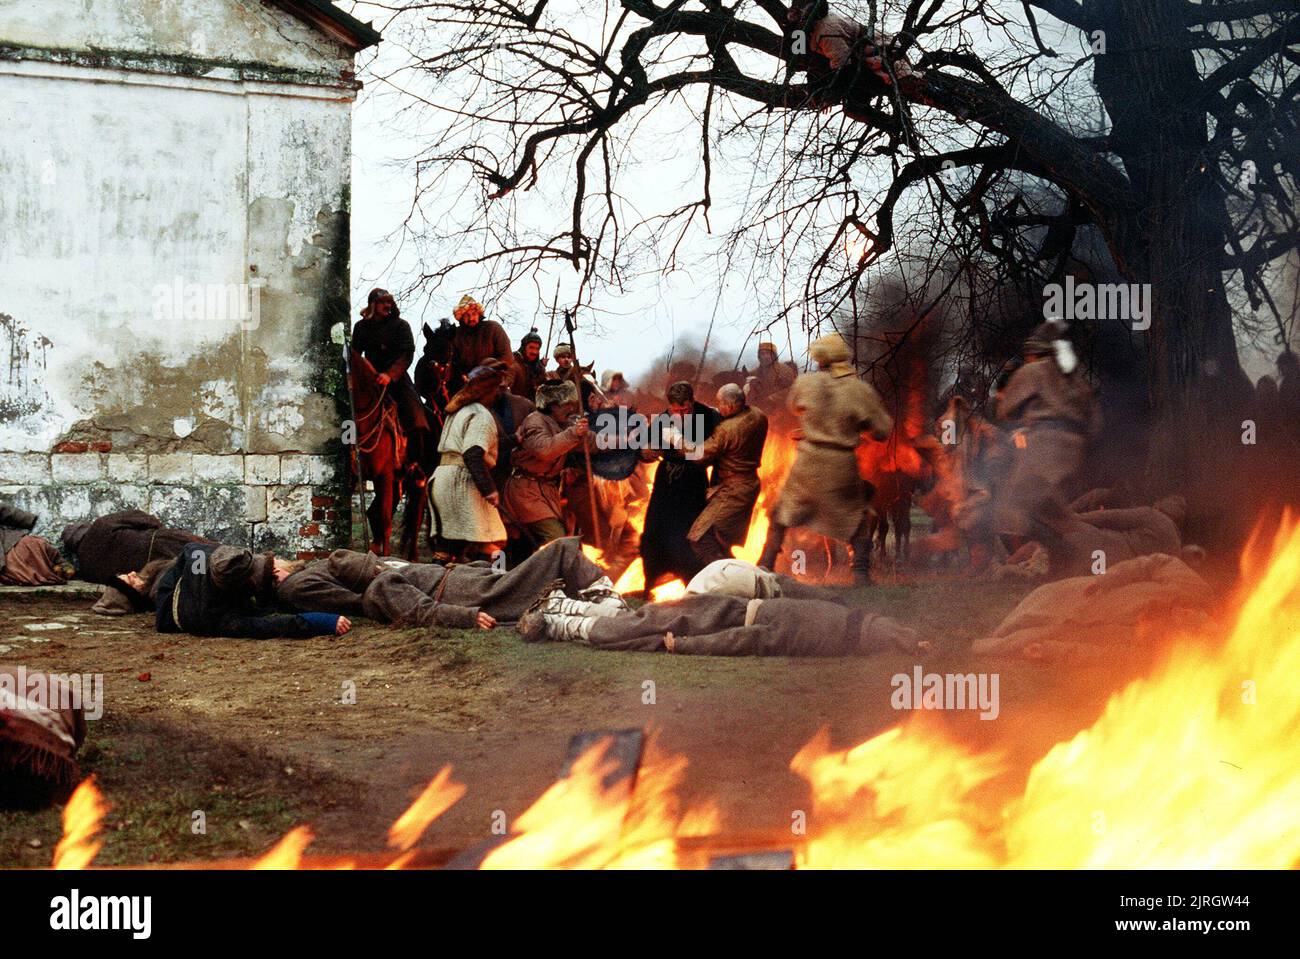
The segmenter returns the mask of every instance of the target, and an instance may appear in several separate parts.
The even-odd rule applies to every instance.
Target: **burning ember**
[[[924,722],[890,729],[849,750],[833,751],[824,731],[799,751],[790,766],[810,784],[811,800],[808,835],[771,837],[793,853],[798,867],[1217,868],[1285,868],[1300,865],[1300,835],[1294,813],[1300,806],[1300,764],[1295,763],[1295,736],[1300,722],[1300,524],[1287,523],[1264,562],[1255,543],[1247,550],[1235,620],[1218,633],[1176,636],[1154,672],[1116,692],[1094,725],[1052,748],[1027,770],[1018,770],[1004,753],[971,751]],[[618,777],[608,738],[594,745],[514,823],[512,831],[482,859],[482,868],[634,868],[703,866],[699,850],[728,846],[716,807],[683,808],[677,794],[687,759],[662,754],[651,740],[636,775]],[[91,863],[101,844],[93,839],[107,808],[91,779],[75,792],[64,813],[65,836],[55,853],[56,868],[81,868]],[[445,767],[390,831],[390,845],[401,851],[387,865],[400,869],[427,827],[466,792]],[[255,864],[255,868],[298,868],[313,834],[299,826]],[[356,864],[330,860],[333,869]]]

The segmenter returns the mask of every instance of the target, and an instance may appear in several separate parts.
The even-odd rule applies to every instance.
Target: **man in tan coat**
[[[543,384],[536,393],[536,410],[525,418],[518,431],[519,445],[513,450],[511,475],[506,482],[501,503],[501,512],[507,521],[521,529],[536,548],[568,534],[563,518],[561,499],[561,481],[567,455],[581,444],[589,434],[589,425],[585,417],[578,416],[580,405],[578,388],[571,380]]]
[[[1088,441],[1100,431],[1100,409],[1091,387],[1084,379],[1058,321],[1046,321],[1033,332],[1021,348],[1026,362],[1012,376],[998,399],[997,415],[1013,433],[1009,479],[999,494],[994,516],[997,531],[1009,553],[1033,539],[1048,547],[1063,535],[1070,520],[1071,486],[1080,468]]]
[[[731,547],[744,544],[752,513],[761,489],[758,473],[768,429],[767,415],[757,408],[747,405],[743,390],[737,384],[726,384],[717,391],[717,408],[723,419],[708,439],[687,451],[687,458],[702,466],[713,465],[713,475],[706,505],[689,530],[687,538],[692,550],[702,565],[731,556]]]
[[[810,348],[810,356],[818,365],[818,371],[801,375],[791,389],[788,402],[791,412],[800,418],[795,461],[770,516],[769,533],[758,565],[773,570],[788,527],[803,526],[818,534],[850,544],[855,584],[864,585],[870,583],[870,485],[860,477],[856,451],[865,430],[876,440],[886,440],[894,424],[875,389],[858,378],[850,362],[848,346],[837,333],[816,339]]]

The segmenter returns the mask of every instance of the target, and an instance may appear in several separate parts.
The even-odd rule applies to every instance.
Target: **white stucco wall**
[[[310,542],[311,498],[333,481],[340,420],[326,381],[338,375],[329,329],[347,318],[351,83],[259,81],[217,72],[82,65],[57,57],[0,61],[0,128],[18,133],[0,139],[0,238],[0,422],[0,492],[62,522],[125,504],[178,512],[201,506],[210,522],[266,524],[277,503],[294,502],[276,536],[282,541]],[[203,30],[208,50],[227,58],[314,69],[341,63],[338,47],[292,17],[255,0],[197,0],[193,2],[106,0],[91,5],[65,0],[19,3],[0,0],[0,43],[16,46],[80,45],[179,54]],[[248,296],[256,286],[258,314],[236,313],[224,291]],[[83,31],[64,19],[76,13],[91,24]]]
[[[103,51],[252,63],[308,71],[334,71],[352,68],[352,56],[342,45],[303,22],[260,0],[0,0],[0,41],[9,45],[82,52]]]

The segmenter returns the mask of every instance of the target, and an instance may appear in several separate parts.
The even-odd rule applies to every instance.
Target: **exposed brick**
[[[59,483],[92,483],[101,481],[104,477],[103,462],[99,454],[85,453],[54,453],[50,459],[52,481]]]
[[[65,441],[59,443],[53,447],[52,452],[62,454],[77,454],[86,453],[89,449],[89,444],[85,442],[75,441]]]
[[[99,453],[109,453],[112,449],[112,445],[111,441],[103,440],[91,442],[90,447],[91,451]]]
[[[252,523],[266,522],[268,516],[267,503],[267,491],[265,487],[255,486],[245,487],[245,521]]]
[[[299,529],[299,535],[304,536],[318,536],[321,532],[320,526],[316,523],[303,524]]]
[[[312,510],[312,520],[317,521],[321,521],[326,519],[326,510],[318,508]]]
[[[321,456],[295,453],[281,455],[281,481],[286,484],[324,485],[333,481],[335,472],[335,463],[332,458]]]
[[[312,507],[326,507],[335,505],[336,500],[334,496],[324,495],[313,495],[311,502]]]

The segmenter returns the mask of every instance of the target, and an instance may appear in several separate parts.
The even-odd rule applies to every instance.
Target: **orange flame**
[[[94,859],[104,843],[94,838],[100,831],[102,820],[111,807],[103,798],[92,775],[78,785],[64,808],[62,817],[63,835],[54,852],[52,869],[85,869]]]
[[[389,846],[405,851],[411,849],[432,822],[463,797],[468,788],[462,784],[451,781],[452,766],[443,767],[412,804],[392,825],[389,832]]]

